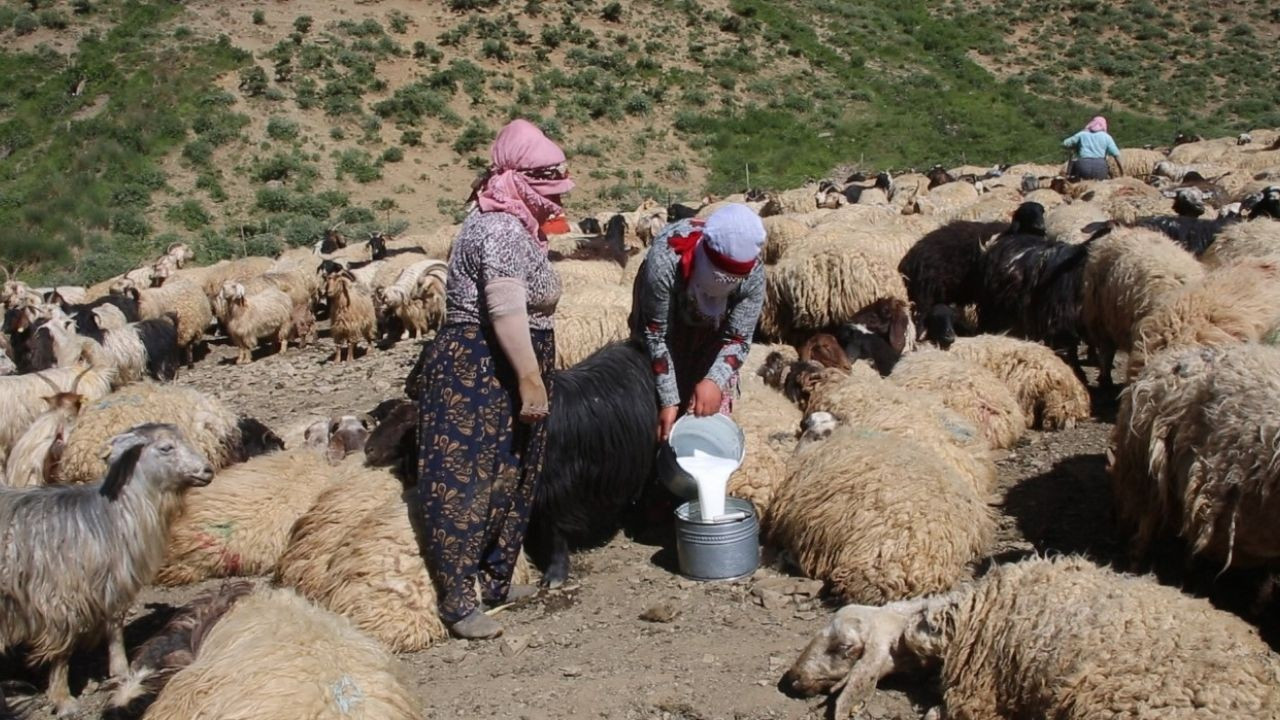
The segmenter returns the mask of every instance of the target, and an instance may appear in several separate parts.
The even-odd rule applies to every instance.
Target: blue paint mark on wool
[[[331,692],[340,712],[344,715],[350,714],[354,709],[364,701],[364,692],[349,675],[344,675],[331,686]]]

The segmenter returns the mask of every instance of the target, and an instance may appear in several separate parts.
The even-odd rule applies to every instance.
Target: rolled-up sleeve
[[[730,379],[746,362],[755,329],[762,311],[765,292],[765,273],[762,265],[757,265],[732,298],[732,302],[721,336],[721,348],[706,377],[714,382],[722,390],[726,389]]]
[[[655,253],[651,251],[645,262],[641,280],[643,289],[638,294],[639,316],[639,330],[652,364],[659,406],[664,407],[679,405],[679,394],[675,370],[666,340],[671,309],[672,293],[678,266],[672,253]]]

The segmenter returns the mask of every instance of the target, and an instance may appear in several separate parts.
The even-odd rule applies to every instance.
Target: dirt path
[[[619,536],[605,547],[575,556],[571,586],[502,612],[507,636],[492,642],[447,641],[423,652],[403,656],[426,700],[429,718],[581,718],[746,719],[823,717],[826,709],[818,701],[791,699],[777,689],[778,678],[831,611],[816,595],[816,583],[787,577],[769,564],[748,581],[727,583],[695,583],[673,573],[674,555],[658,541]],[[1071,430],[1051,434],[1031,433],[999,462],[1001,527],[995,558],[1003,562],[1033,552],[1088,552],[1104,559],[1113,553],[1103,455],[1109,424],[1093,420]],[[417,343],[403,342],[389,351],[376,350],[348,366],[327,362],[327,340],[322,345],[263,359],[244,367],[223,364],[235,353],[220,346],[180,381],[217,395],[238,412],[257,417],[282,434],[299,431],[309,419],[337,411],[364,412],[381,400],[398,395],[403,378],[416,358]],[[878,691],[864,711],[865,718],[918,718],[937,700],[926,686],[909,684]],[[148,590],[141,599],[129,635],[133,647],[173,609],[201,589]],[[102,678],[104,660],[86,656],[76,675]],[[105,692],[90,683],[84,706],[88,712],[105,702]],[[0,679],[20,677],[41,685],[44,678],[0,666]]]

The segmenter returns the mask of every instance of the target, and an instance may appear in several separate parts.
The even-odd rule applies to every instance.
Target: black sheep
[[[381,232],[371,232],[367,242],[372,260],[381,260],[386,258],[388,253],[386,241],[386,237]]]
[[[1260,200],[1253,205],[1249,216],[1251,220],[1260,217],[1269,217],[1275,219],[1280,219],[1280,186],[1273,185],[1267,187],[1262,191]]]
[[[133,326],[146,351],[147,359],[146,363],[148,376],[160,381],[171,381],[175,378],[180,361],[180,354],[177,342],[177,318],[175,313],[167,313],[165,317],[142,321]]]
[[[935,165],[925,174],[929,181],[928,189],[932,190],[938,186],[956,181],[956,178],[949,173],[940,165]]]
[[[76,333],[90,337],[94,329],[93,310],[104,305],[112,305],[118,308],[124,316],[127,322],[138,322],[140,317],[137,299],[135,295],[120,295],[112,294],[87,303],[77,304],[67,304],[62,306],[64,313],[76,319]]]
[[[546,422],[548,437],[543,473],[537,484],[526,548],[543,573],[542,584],[556,588],[568,578],[570,549],[593,546],[606,542],[619,530],[623,513],[638,498],[651,478],[657,449],[657,412],[654,379],[647,354],[635,341],[610,344],[570,368],[554,373],[550,382],[551,411]],[[365,443],[366,464],[386,466],[398,461],[411,473],[416,471],[418,413],[414,402],[403,401],[390,410]],[[406,383],[409,395],[417,397],[412,376]]]
[[[923,324],[923,337],[945,351],[956,341],[959,312],[955,307],[947,304],[936,304],[925,314]]]
[[[916,324],[923,324],[923,314],[938,304],[953,304],[961,306],[977,303],[982,294],[981,243],[1008,229],[1008,224],[999,222],[953,221],[926,234],[909,249],[897,268],[904,278],[909,298],[916,310]]]
[[[697,215],[698,209],[677,203],[673,203],[667,207],[667,217],[669,222],[673,222],[684,219],[692,218]]]
[[[578,224],[580,231],[585,234],[598,235],[602,233],[602,228],[597,218],[583,218]]]

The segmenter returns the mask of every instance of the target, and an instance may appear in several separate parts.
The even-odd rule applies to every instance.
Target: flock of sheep
[[[1280,134],[1259,130],[1237,138],[1183,143],[1167,151],[1125,149],[1110,181],[1071,183],[1052,166],[936,169],[927,174],[861,176],[775,194],[749,194],[582,219],[581,232],[552,238],[552,259],[563,280],[547,460],[517,581],[565,582],[574,550],[609,541],[635,505],[656,500],[653,381],[643,349],[626,338],[633,282],[649,241],[669,219],[712,212],[724,202],[747,202],[766,223],[767,300],[734,413],[749,447],[729,492],[754,503],[766,536],[792,571],[824,581],[831,599],[844,603],[783,678],[798,693],[833,693],[843,718],[888,674],[929,673],[940,679],[943,702],[933,717],[1276,717],[1280,712],[1280,660],[1248,622],[1177,589],[1073,557],[995,564],[997,457],[1030,430],[1059,431],[1093,415],[1079,347],[1109,386],[1116,354],[1125,353],[1119,409],[1107,454],[1116,521],[1135,567],[1171,543],[1213,570],[1274,567],[1280,548],[1277,525],[1280,444],[1280,194]],[[326,319],[335,360],[357,358],[359,345],[428,335],[442,323],[445,262],[455,227],[428,235],[350,243],[333,234],[317,247],[196,267],[189,248],[177,244],[154,262],[89,288],[35,288],[10,277],[0,291],[5,333],[0,338],[0,647],[51,671],[48,696],[61,714],[75,711],[66,678],[71,654],[106,640],[114,687],[108,717],[422,717],[421,700],[393,657],[447,638],[417,543],[415,373],[407,378],[405,396],[323,421],[274,431],[173,380],[210,342],[224,336],[245,364],[270,346],[317,341],[317,318]],[[124,621],[142,587],[187,585],[216,578],[269,578],[265,583],[230,579],[193,600],[129,657],[123,642]]]

